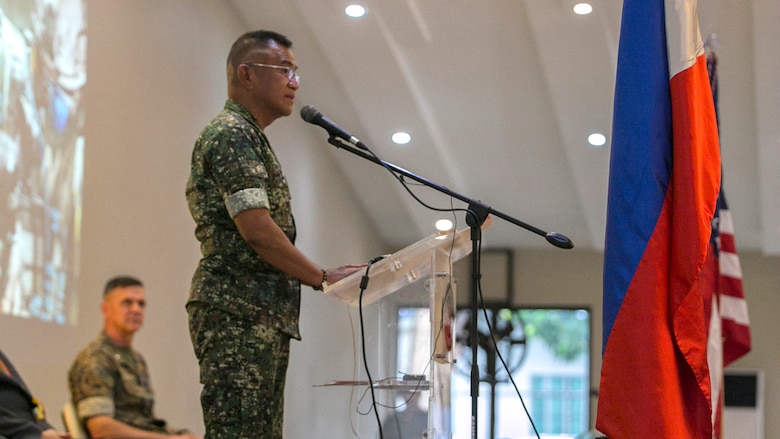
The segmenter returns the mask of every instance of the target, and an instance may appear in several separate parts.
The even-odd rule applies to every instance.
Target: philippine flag
[[[613,439],[689,438],[712,439],[712,399],[707,356],[708,322],[705,301],[712,293],[700,284],[700,276],[707,254],[720,185],[720,157],[717,124],[694,0],[624,0],[614,108],[604,267],[603,329],[604,341],[596,428]]]

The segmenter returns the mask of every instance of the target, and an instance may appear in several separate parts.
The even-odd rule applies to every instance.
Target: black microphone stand
[[[373,155],[358,149],[338,137],[331,135],[328,140],[332,145],[384,167],[391,171],[412,179],[429,187],[468,204],[468,213],[466,217],[466,223],[470,226],[472,243],[471,268],[471,344],[472,361],[470,382],[471,386],[471,439],[477,439],[477,418],[480,377],[477,359],[479,345],[477,322],[478,315],[479,283],[481,279],[480,262],[478,255],[481,236],[481,226],[487,217],[491,214],[532,232],[544,237],[548,242],[557,247],[565,249],[573,248],[573,242],[564,235],[552,232],[548,232],[523,222],[478,201],[457,193],[445,187],[432,182],[395,165],[382,160]]]

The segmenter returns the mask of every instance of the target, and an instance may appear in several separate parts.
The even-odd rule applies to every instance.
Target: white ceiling
[[[499,211],[544,230],[562,233],[571,238],[578,249],[603,249],[613,95],[622,1],[593,0],[594,12],[586,17],[572,14],[570,0],[362,0],[370,12],[362,20],[345,17],[343,0],[231,0],[250,29],[265,28],[280,31],[294,40],[294,49],[303,83],[296,99],[296,111],[308,104],[363,141],[382,159],[467,197],[477,199]],[[725,186],[736,225],[738,248],[780,255],[780,199],[774,191],[780,189],[780,67],[780,4],[777,0],[700,0],[699,13],[702,36],[713,35],[719,60],[721,136]],[[381,167],[329,146],[325,130],[301,122],[301,127],[330,150],[389,247],[400,248],[432,233],[433,220],[441,215],[418,204]],[[484,237],[485,247],[548,247],[546,240],[497,218]],[[414,189],[428,204],[445,209],[451,200],[436,191]],[[396,129],[411,132],[413,142],[401,147],[392,144],[389,137]],[[587,145],[586,137],[595,130],[607,135],[607,145],[599,149]]]

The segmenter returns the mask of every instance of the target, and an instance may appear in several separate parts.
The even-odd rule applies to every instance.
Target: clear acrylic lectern
[[[456,283],[452,276],[452,264],[472,252],[470,228],[441,235],[433,235],[417,242],[373,264],[368,272],[369,280],[362,299],[363,329],[369,369],[385,438],[408,438],[447,439],[451,437],[450,409],[450,377],[455,356],[452,351],[456,300]],[[330,286],[326,294],[354,306],[360,304],[360,284],[366,270],[362,270]],[[360,386],[358,411],[371,414],[371,398],[368,379],[359,380],[334,380],[323,386]],[[360,432],[377,431],[374,415],[360,418]]]

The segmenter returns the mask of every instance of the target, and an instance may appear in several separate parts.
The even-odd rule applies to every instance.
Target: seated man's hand
[[[63,432],[59,432],[53,429],[46,429],[41,434],[41,439],[71,439],[71,434]]]

